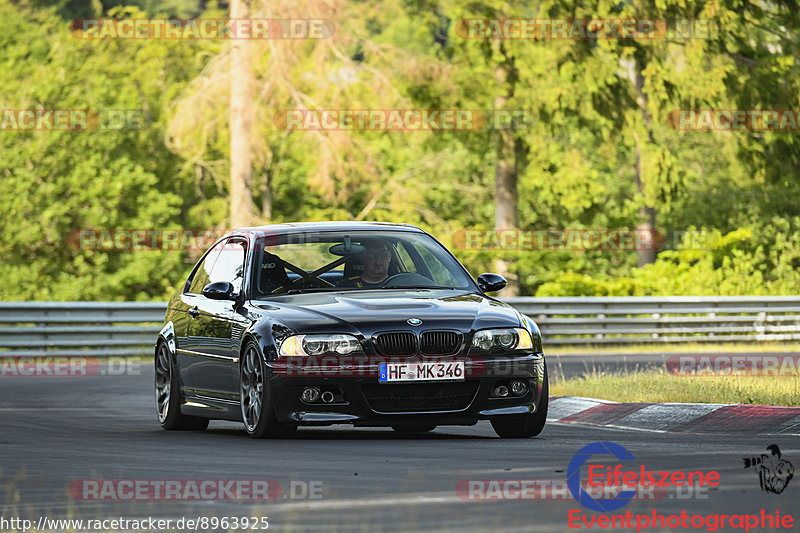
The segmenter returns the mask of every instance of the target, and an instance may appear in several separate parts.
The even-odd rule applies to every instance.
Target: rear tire
[[[507,416],[491,419],[491,423],[497,435],[503,438],[528,438],[539,435],[545,427],[547,415],[549,399],[549,387],[548,383],[547,370],[545,365],[544,378],[540,401],[536,411],[531,414],[519,416]]]
[[[184,415],[181,412],[180,386],[178,380],[177,374],[172,363],[172,358],[165,343],[161,341],[157,348],[154,361],[155,369],[155,392],[157,413],[159,422],[164,430],[205,430],[209,423],[209,419]]]
[[[240,366],[240,401],[243,420],[247,434],[256,439],[289,437],[296,432],[297,426],[280,423],[277,418],[269,392],[265,364],[258,348],[253,342],[248,342],[244,348]]]

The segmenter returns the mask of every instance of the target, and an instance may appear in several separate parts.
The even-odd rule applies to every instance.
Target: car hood
[[[303,333],[336,331],[358,333],[369,336],[378,331],[414,329],[423,330],[434,329],[456,329],[464,332],[491,327],[517,327],[521,325],[520,316],[513,307],[480,294],[453,290],[370,290],[329,293],[313,293],[284,296],[252,302],[255,307],[269,313],[274,320],[297,332]],[[406,321],[413,317],[423,322],[414,328]]]

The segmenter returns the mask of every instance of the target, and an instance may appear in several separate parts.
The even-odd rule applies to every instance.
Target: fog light
[[[516,396],[520,396],[526,393],[528,388],[525,382],[520,380],[512,381],[511,388],[511,392]]]
[[[315,387],[307,387],[302,390],[301,397],[302,400],[307,403],[316,403],[320,398],[320,390]]]
[[[507,397],[509,393],[509,391],[508,387],[504,385],[500,385],[494,389],[494,395],[498,397]]]

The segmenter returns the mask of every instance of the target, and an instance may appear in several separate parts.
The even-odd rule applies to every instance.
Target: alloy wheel
[[[156,360],[155,371],[155,390],[156,404],[159,420],[163,424],[169,414],[171,394],[171,387],[172,369],[167,348],[164,344],[161,344]]]
[[[242,366],[241,387],[241,406],[243,419],[249,433],[254,431],[261,417],[263,392],[264,388],[264,376],[263,371],[257,350],[253,346],[249,346],[245,354]]]

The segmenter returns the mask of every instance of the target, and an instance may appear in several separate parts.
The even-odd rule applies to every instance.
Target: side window
[[[406,248],[406,244],[402,242],[398,242],[396,248],[398,255],[402,262],[407,272],[412,272],[417,273],[418,271],[417,267],[412,258],[408,252]]]
[[[209,276],[212,268],[223,246],[223,243],[219,243],[207,254],[195,272],[191,282],[191,284],[187,292],[194,294],[202,294],[202,290],[209,282]]]
[[[220,251],[217,259],[212,268],[208,279],[208,283],[220,281],[227,281],[232,283],[234,287],[234,293],[241,292],[242,284],[244,273],[245,251],[245,244],[240,241],[228,240]]]
[[[458,286],[462,284],[457,282],[456,281],[451,273],[433,253],[425,247],[415,242],[413,245],[425,262],[433,277],[436,283],[443,286]]]

